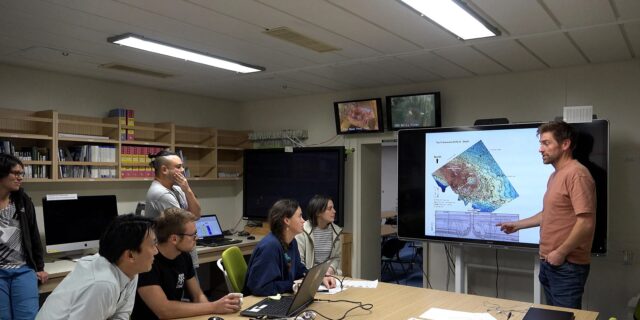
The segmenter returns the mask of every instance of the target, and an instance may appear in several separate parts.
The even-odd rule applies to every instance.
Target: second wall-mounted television
[[[427,93],[400,95],[386,97],[386,109],[388,128],[390,130],[395,130],[413,128],[424,128],[441,127],[441,121],[440,92]]]
[[[521,230],[511,234],[502,233],[496,223],[525,219],[541,211],[549,176],[554,170],[553,166],[544,164],[539,151],[537,128],[541,123],[406,130],[398,131],[398,232],[401,237],[443,242],[527,248],[537,248],[539,244],[539,227]],[[588,168],[595,181],[597,199],[596,216],[596,229],[591,253],[602,254],[607,251],[607,246],[609,123],[605,120],[594,120],[593,122],[572,124],[578,135],[574,157]]]
[[[336,102],[334,104],[334,110],[337,134],[373,133],[384,131],[382,117],[382,106],[380,97],[370,99]]]

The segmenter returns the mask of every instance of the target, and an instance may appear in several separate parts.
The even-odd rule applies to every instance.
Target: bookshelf
[[[55,177],[55,173],[53,169],[54,163],[51,156],[55,146],[54,132],[56,115],[54,111],[29,111],[0,109],[0,152],[6,152],[14,154],[22,160],[25,166],[25,180],[38,181],[47,181],[51,180]]]
[[[224,130],[176,125],[172,123],[154,123],[135,121],[135,125],[128,125],[120,121],[118,117],[90,117],[58,113],[52,110],[42,111],[29,111],[6,109],[0,109],[0,148],[5,146],[14,152],[24,152],[23,163],[40,174],[25,178],[24,182],[77,182],[100,181],[144,181],[153,179],[153,169],[149,167],[149,159],[147,155],[167,148],[175,151],[183,157],[188,173],[189,180],[239,180],[242,176],[242,164],[243,150],[253,146],[248,138],[250,131],[242,130]]]
[[[212,128],[201,128],[181,126],[175,126],[175,152],[179,154],[183,160],[183,164],[185,168],[185,173],[189,179],[204,180],[212,180],[216,179],[216,170],[218,165],[216,148],[217,144],[217,130]]]
[[[249,135],[250,131],[240,131],[218,130],[218,137],[217,164],[218,162],[217,175],[218,179],[222,179],[226,180],[231,179],[238,179],[242,178],[243,170],[243,156],[244,150],[252,147],[252,143],[249,139]]]

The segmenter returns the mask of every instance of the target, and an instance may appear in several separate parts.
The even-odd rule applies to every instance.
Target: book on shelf
[[[61,178],[116,178],[116,170],[114,166],[68,165],[64,164],[65,161],[92,162],[97,162],[116,163],[116,147],[109,145],[79,145],[68,147],[60,147],[58,151],[58,155],[61,162],[59,166],[59,173]]]
[[[63,133],[59,133],[58,136],[59,138],[74,139],[84,139],[105,140],[109,140],[109,137],[107,136],[88,135],[84,134],[77,134]]]
[[[130,126],[134,126],[135,124],[134,114],[135,114],[134,110],[128,109],[126,111],[126,117],[127,125]],[[134,131],[133,129],[127,129],[126,141],[127,140],[134,140],[135,136]]]
[[[8,154],[13,155],[15,154],[15,147],[13,143],[11,141],[7,140],[0,140],[0,153]]]
[[[134,110],[122,108],[117,108],[109,111],[108,116],[118,118],[118,122],[121,128],[119,133],[119,137],[120,141],[134,140],[134,130],[130,129],[122,128],[128,126],[135,126],[134,115]]]

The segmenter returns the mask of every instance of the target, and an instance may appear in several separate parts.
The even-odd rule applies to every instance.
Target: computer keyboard
[[[290,307],[293,302],[293,296],[283,296],[285,297],[281,297],[281,299],[278,303],[268,304],[261,312],[274,315],[280,315],[285,316],[289,310]]]
[[[229,245],[233,244],[240,243],[243,241],[239,239],[224,239],[226,240],[212,241],[198,241],[197,244],[202,246],[215,247]]]

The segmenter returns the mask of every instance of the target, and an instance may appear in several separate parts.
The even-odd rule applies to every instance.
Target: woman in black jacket
[[[20,186],[24,177],[24,166],[20,160],[12,155],[0,154],[0,319],[34,319],[38,310],[38,280],[43,283],[47,281],[48,275],[44,270],[43,252],[36,220],[34,205],[29,197]]]

